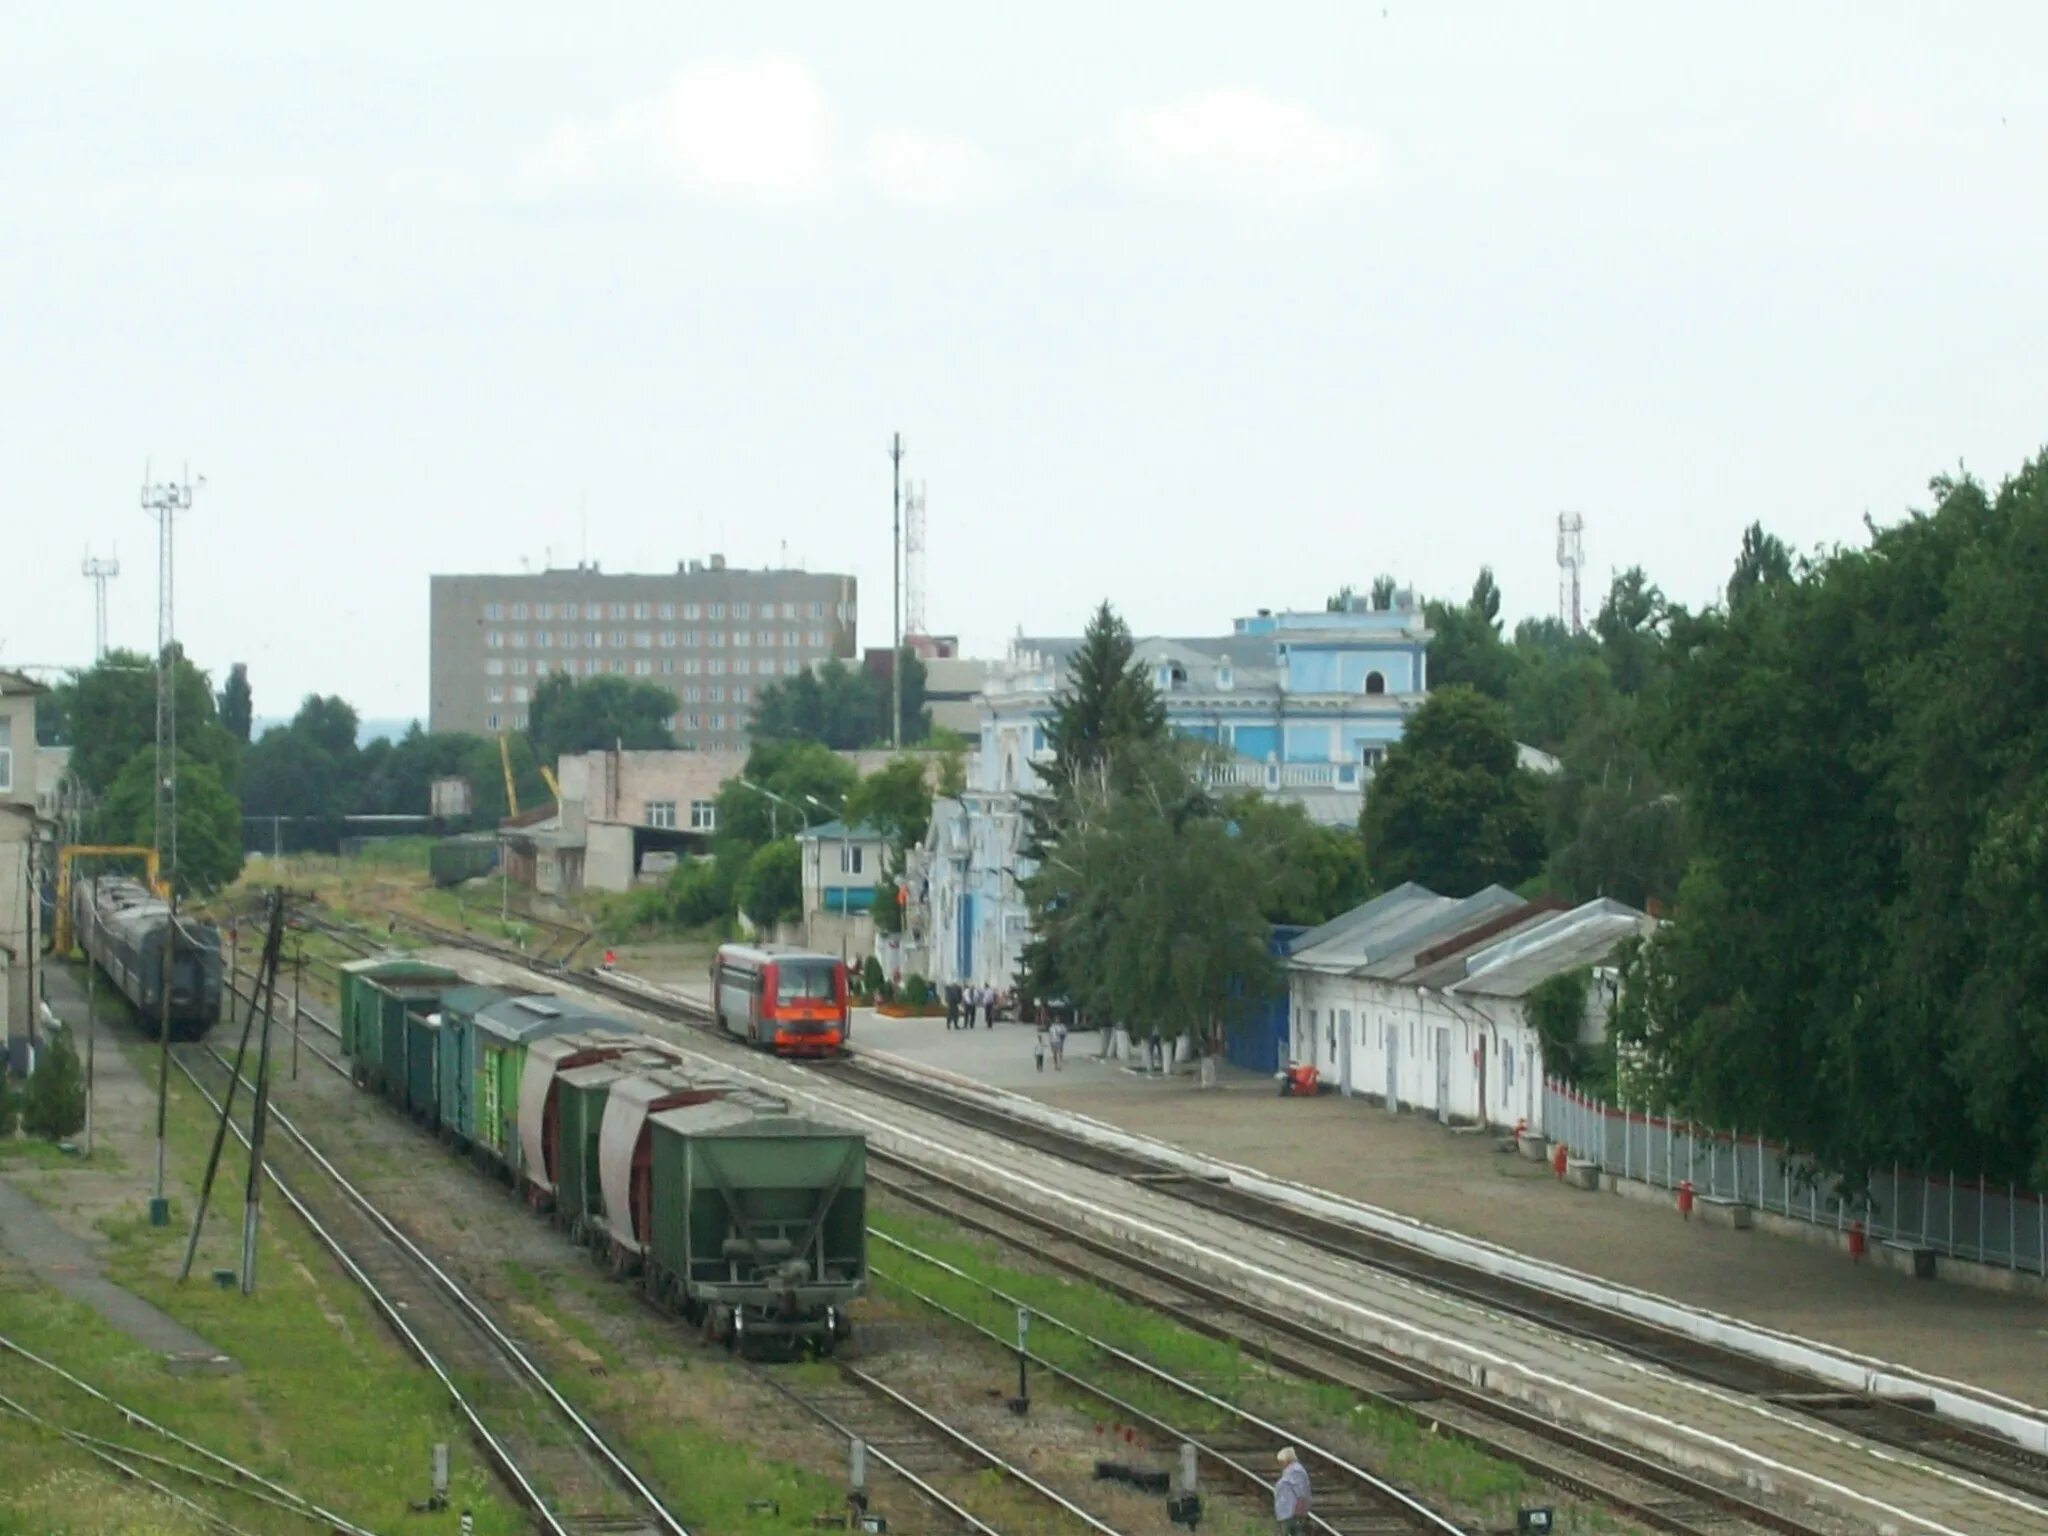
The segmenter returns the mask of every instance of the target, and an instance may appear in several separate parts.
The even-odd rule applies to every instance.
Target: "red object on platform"
[[[1319,1090],[1319,1073],[1315,1064],[1290,1064],[1287,1069],[1288,1091],[1291,1096],[1314,1096]]]
[[[1679,1184],[1677,1192],[1677,1207],[1682,1217],[1689,1219],[1694,1201],[1694,1188],[1692,1182],[1688,1179]]]
[[[1847,1246],[1852,1262],[1859,1264],[1866,1250],[1866,1236],[1863,1223],[1859,1220],[1850,1223],[1847,1234]]]
[[[1555,1145],[1552,1156],[1552,1164],[1554,1172],[1561,1179],[1565,1174],[1568,1157],[1567,1148],[1565,1144],[1561,1142]]]

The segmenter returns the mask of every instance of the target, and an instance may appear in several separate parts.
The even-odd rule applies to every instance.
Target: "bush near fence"
[[[1861,1194],[1843,1194],[1844,1181],[1798,1153],[1759,1135],[1744,1136],[1633,1108],[1617,1108],[1561,1082],[1546,1079],[1544,1127],[1551,1140],[1564,1142],[1570,1155],[1621,1179],[1669,1189],[1689,1179],[1697,1196],[1722,1199],[1838,1231],[1860,1220],[1872,1242],[1891,1242],[1981,1264],[2048,1276],[2048,1212],[2040,1195],[2016,1186],[1898,1168],[1871,1173]]]

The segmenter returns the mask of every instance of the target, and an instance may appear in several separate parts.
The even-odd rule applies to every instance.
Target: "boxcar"
[[[400,1096],[394,1100],[402,1103],[405,1055],[404,998],[436,999],[449,988],[460,985],[461,978],[452,970],[423,961],[380,955],[340,965],[340,1023],[343,1051],[350,1059],[354,1080],[360,1085]]]
[[[735,1349],[749,1343],[802,1343],[827,1351],[846,1335],[845,1307],[865,1291],[865,1139],[857,1132],[776,1111],[781,1106],[738,1093],[726,1100],[659,1112],[651,1120],[651,1181],[635,1190],[636,1224],[651,1234],[644,1270],[650,1293]]]
[[[560,1161],[560,1074],[578,1067],[607,1062],[632,1050],[637,1042],[637,1030],[623,1021],[600,1031],[586,1030],[533,1040],[526,1047],[517,1100],[517,1162],[524,1195],[539,1209],[549,1209],[553,1202]]]
[[[612,1083],[605,1103],[599,1137],[599,1177],[603,1205],[593,1231],[593,1240],[603,1239],[615,1269],[623,1273],[636,1267],[646,1244],[646,1229],[635,1218],[646,1209],[644,1200],[635,1203],[633,1192],[644,1187],[649,1177],[648,1118],[663,1110],[707,1102],[731,1093],[736,1085],[719,1075],[685,1071],[679,1067],[664,1067],[624,1076]]]
[[[439,1123],[439,1093],[438,1082],[440,1051],[439,1038],[442,1019],[437,1003],[433,1010],[409,1009],[405,1015],[407,1076],[405,1106],[410,1115],[431,1130],[437,1130]]]
[[[786,1056],[834,1056],[843,1050],[849,1031],[847,967],[836,957],[791,946],[728,944],[718,949],[711,971],[712,1001],[722,1030]]]
[[[474,1040],[478,1016],[483,1011],[522,994],[496,986],[472,985],[453,988],[441,997],[436,1080],[439,1125],[444,1136],[462,1145],[469,1145],[474,1135],[476,1074]]]
[[[562,1071],[556,1079],[557,1125],[555,1156],[555,1220],[578,1244],[590,1241],[603,1208],[599,1148],[600,1133],[611,1087],[620,1078],[674,1063],[674,1059],[644,1045],[614,1059]]]
[[[429,853],[429,872],[434,885],[442,887],[452,886],[489,873],[497,867],[499,860],[498,840],[494,833],[444,839],[434,844]]]

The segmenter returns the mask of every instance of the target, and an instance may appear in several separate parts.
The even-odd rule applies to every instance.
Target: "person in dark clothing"
[[[958,1027],[961,1003],[961,989],[958,984],[948,984],[945,990],[946,1016],[946,1026],[950,1031]]]

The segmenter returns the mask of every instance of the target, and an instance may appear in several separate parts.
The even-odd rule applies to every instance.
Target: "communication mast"
[[[905,609],[904,632],[907,637],[921,637],[926,634],[925,589],[926,516],[924,483],[920,481],[905,492]]]
[[[88,554],[82,562],[81,570],[83,575],[95,584],[95,662],[104,658],[107,650],[107,582],[121,573],[118,558],[98,559]]]
[[[1581,606],[1581,572],[1583,564],[1582,536],[1584,525],[1583,516],[1574,510],[1559,513],[1557,521],[1557,563],[1559,567],[1559,621],[1574,635],[1583,633]]]

